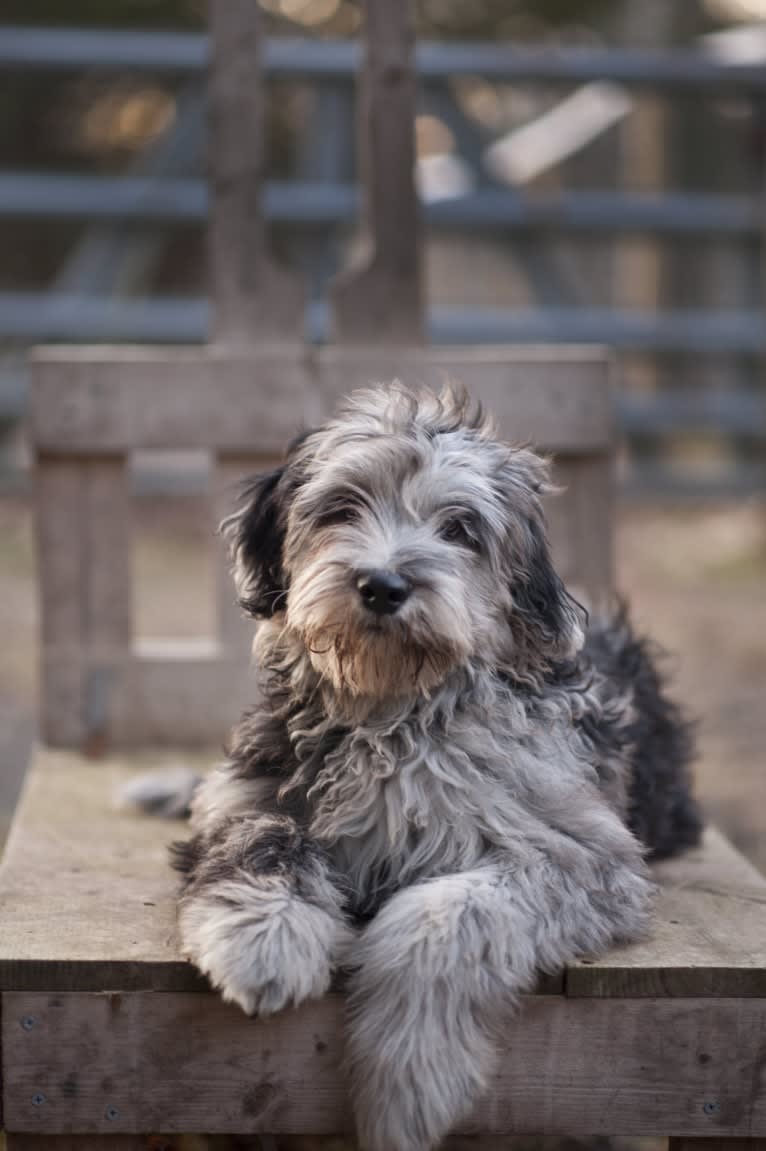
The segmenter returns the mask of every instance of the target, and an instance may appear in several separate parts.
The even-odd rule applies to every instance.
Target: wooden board
[[[114,798],[118,786],[135,773],[166,763],[196,762],[189,758],[150,753],[125,762],[115,759],[93,762],[69,752],[38,751],[31,766],[0,870],[0,984],[3,988],[90,989],[179,989],[205,986],[192,968],[179,957],[176,943],[174,904],[175,879],[169,867],[166,846],[170,840],[186,833],[184,824],[168,823],[115,809]]]
[[[342,1002],[335,995],[264,1021],[254,1021],[211,995],[5,993],[4,1004],[5,1113],[11,1131],[180,1131],[330,1133],[349,1129],[350,1119],[342,1070]],[[766,1086],[762,1058],[766,1045],[766,1000],[572,1000],[555,996],[528,999],[508,1032],[499,1069],[489,1092],[463,1129],[492,1133],[748,1136],[766,1135]]]
[[[496,415],[502,435],[513,441],[530,441],[550,451],[594,453],[611,449],[613,429],[608,358],[597,349],[472,348],[379,350],[329,348],[313,354],[286,344],[245,353],[214,348],[87,347],[38,349],[33,355],[32,436],[38,449],[63,454],[124,452],[129,450],[203,448],[232,454],[281,452],[296,433],[332,412],[339,398],[353,389],[397,377],[410,384],[440,387],[450,376],[461,381]]]
[[[591,963],[581,963],[570,968],[566,975],[566,993],[571,996],[766,996],[766,880],[714,829],[706,830],[703,846],[677,859],[658,864],[654,870],[661,885],[652,938],[645,943],[617,949]]]
[[[341,397],[356,388],[397,378],[410,387],[426,386],[438,391],[450,380],[462,383],[495,419],[500,436],[510,442],[529,442],[547,451],[569,454],[611,452],[614,438],[610,359],[607,353],[598,348],[459,347],[399,350],[331,347],[323,350],[319,363],[322,407],[330,412]]]
[[[217,754],[195,758],[157,753],[110,758],[94,763],[74,754],[41,749],[36,754],[0,872],[0,988],[16,990],[183,990],[204,985],[177,954],[174,923],[174,878],[167,865],[166,841],[185,834],[185,828],[113,809],[115,786],[132,775],[168,762],[212,763]],[[701,850],[657,868],[661,883],[652,941],[567,970],[566,990],[571,997],[644,996],[766,996],[766,882],[717,833],[710,831]],[[552,980],[545,989],[554,993],[562,984]]]
[[[256,699],[256,684],[248,666],[248,651],[228,652],[213,642],[178,641],[149,641],[138,644],[121,659],[111,654],[108,661],[100,662],[97,653],[81,648],[44,648],[42,662],[45,687],[44,736],[54,746],[80,748],[93,746],[87,717],[89,696],[96,698],[102,738],[93,750],[103,751],[111,747],[136,748],[158,746],[190,747],[221,745],[244,708]],[[83,675],[85,659],[95,665],[89,678]],[[250,631],[246,621],[242,622],[243,636]]]
[[[120,452],[129,450],[202,448],[212,450],[281,452],[290,439],[306,425],[305,409],[312,382],[301,347],[259,347],[257,355],[208,347],[157,348],[129,346],[38,349],[33,356],[33,385],[31,395],[32,437],[39,450],[64,452]]]
[[[130,508],[126,456],[120,455],[65,458],[40,454],[37,461],[36,498],[43,648],[42,707],[44,734],[65,742],[98,747],[108,735],[110,683],[115,669],[129,657],[131,620]],[[57,652],[62,675],[55,674]]]
[[[121,783],[156,767],[188,763],[203,772],[221,757],[218,751],[201,754],[151,752],[92,761],[73,753],[38,748],[31,766],[0,870],[0,989],[29,990],[202,990],[208,986],[178,954],[175,927],[176,880],[168,864],[167,843],[188,834],[186,826],[116,809],[114,800]],[[562,990],[562,977],[548,977],[540,986],[547,994]]]

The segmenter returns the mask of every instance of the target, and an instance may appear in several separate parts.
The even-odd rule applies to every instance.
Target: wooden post
[[[414,38],[413,5],[410,0],[366,0],[365,61],[359,100],[360,143],[364,160],[364,184],[371,251],[361,265],[341,275],[333,288],[336,333],[340,342],[380,344],[420,344],[424,338],[424,317],[421,260],[421,233],[414,176],[415,153],[414,138],[416,83],[413,60]]]
[[[210,122],[209,143],[212,210],[209,238],[214,317],[214,338],[221,341],[243,343],[299,337],[303,322],[303,291],[297,279],[271,259],[260,201],[266,146],[264,123],[265,91],[260,63],[261,13],[256,0],[211,0],[210,14],[213,55],[210,76]]]
[[[43,731],[49,742],[79,745],[92,754],[102,753],[108,743],[115,679],[128,656],[131,636],[131,577],[129,539],[129,499],[126,455],[61,458],[43,453],[38,458],[37,487],[42,633]]]

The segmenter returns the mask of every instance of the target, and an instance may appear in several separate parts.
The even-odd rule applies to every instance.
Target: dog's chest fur
[[[579,754],[569,715],[555,709],[544,721],[529,715],[523,701],[497,684],[485,685],[478,692],[453,698],[449,692],[403,714],[356,725],[327,755],[309,792],[312,837],[322,844],[351,885],[358,908],[371,911],[394,889],[422,878],[471,868],[495,848],[508,851],[521,836],[542,849],[553,828],[576,822],[583,790],[595,787],[595,769]]]

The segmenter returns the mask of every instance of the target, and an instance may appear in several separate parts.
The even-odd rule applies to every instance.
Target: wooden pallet
[[[75,753],[40,749],[35,757],[0,874],[0,973],[5,1121],[13,1150],[58,1148],[41,1137],[78,1133],[77,1148],[122,1147],[116,1136],[193,1131],[225,1133],[338,1133],[350,1130],[350,1114],[341,1064],[343,999],[340,992],[265,1021],[251,1021],[236,1008],[222,1003],[177,951],[174,908],[175,879],[165,858],[167,841],[185,833],[184,826],[116,809],[116,787],[153,761],[145,754],[89,761]],[[661,885],[652,940],[574,965],[525,1003],[511,1031],[496,1082],[465,1127],[467,1132],[709,1137],[766,1137],[766,881],[716,831],[708,830],[702,847],[655,869]]]

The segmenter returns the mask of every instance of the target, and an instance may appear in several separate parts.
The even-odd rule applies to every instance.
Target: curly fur
[[[688,787],[689,731],[665,695],[648,645],[633,636],[624,614],[590,626],[552,567],[541,501],[549,487],[547,463],[529,449],[500,444],[483,416],[459,396],[414,395],[396,385],[357,393],[336,418],[295,445],[282,467],[250,483],[241,507],[226,521],[242,605],[261,621],[255,648],[264,678],[262,701],[239,723],[225,763],[197,790],[192,805],[193,838],[175,850],[184,880],[179,922],[185,952],[223,993],[251,1013],[267,1013],[326,991],[333,969],[348,967],[348,1062],[360,1138],[366,1151],[422,1151],[435,1145],[473,1106],[495,1068],[499,1032],[541,971],[555,972],[577,956],[642,936],[650,924],[652,888],[644,856],[664,854],[697,840],[700,820]],[[359,576],[380,568],[405,578],[412,593],[398,611],[380,617],[358,595]]]

